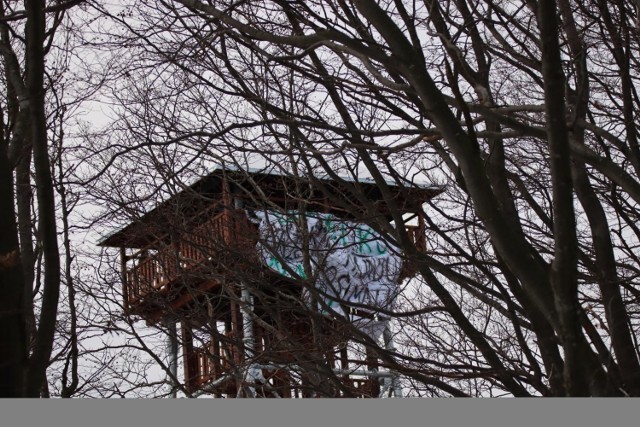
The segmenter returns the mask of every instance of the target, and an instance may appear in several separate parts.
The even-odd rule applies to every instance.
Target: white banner
[[[315,280],[316,288],[325,295],[319,308],[326,313],[330,311],[344,315],[343,307],[337,301],[347,305],[354,303],[374,307],[390,309],[398,291],[397,281],[403,263],[398,254],[398,249],[392,247],[369,226],[342,220],[330,214],[308,213],[306,227],[300,227],[301,220],[297,212],[281,213],[270,211],[251,212],[259,219],[260,240],[258,244],[258,249],[265,264],[273,270],[287,277],[307,279],[303,259],[304,247],[307,248],[310,266],[310,274]],[[359,320],[360,316],[350,315],[351,320]],[[373,311],[367,308],[354,307],[358,310]]]

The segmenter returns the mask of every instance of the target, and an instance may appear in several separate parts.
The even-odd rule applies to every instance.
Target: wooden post
[[[426,224],[424,219],[422,215],[418,212],[418,228],[416,238],[416,248],[419,252],[424,253],[426,252]]]
[[[171,390],[170,398],[177,398],[177,373],[178,353],[177,330],[175,320],[166,320],[167,334],[167,350],[169,354],[169,368],[172,378],[170,378]]]
[[[129,310],[129,288],[128,284],[126,262],[127,262],[126,247],[120,247],[121,276],[122,283],[123,297],[124,314],[128,316]]]
[[[380,385],[377,376],[369,376],[367,382],[366,392],[372,397],[377,397],[380,393]],[[378,371],[379,367],[379,364],[376,352],[367,346],[366,350],[366,358],[367,366],[370,371]]]
[[[340,353],[341,368],[344,372],[349,368],[348,353],[347,346],[348,340],[344,345],[340,347]],[[341,377],[341,379],[344,385],[351,389],[355,386],[350,379],[349,375],[346,374]]]
[[[221,376],[223,375],[221,363],[221,350],[219,334],[213,306],[210,298],[207,298],[207,312],[209,319],[210,336],[209,355],[211,361],[212,369],[213,381],[217,380]]]
[[[232,227],[232,221],[231,212],[232,204],[231,193],[228,181],[226,177],[227,176],[223,176],[222,189],[223,213],[223,231],[222,229],[223,237],[223,244],[228,246],[231,242],[232,237],[231,233]]]
[[[242,342],[243,335],[242,334],[243,329],[242,324],[242,318],[240,313],[239,306],[237,301],[232,301],[230,304],[231,312],[232,332],[232,336],[234,341],[231,345],[233,360],[232,362],[238,367],[243,361],[242,354],[240,351],[240,346]]]
[[[182,339],[185,381],[187,390],[192,393],[197,390],[197,356],[194,351],[192,332],[186,322],[181,322]]]

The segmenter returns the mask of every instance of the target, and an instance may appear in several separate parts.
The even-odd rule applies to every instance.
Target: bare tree
[[[105,192],[104,197],[123,209],[185,190],[182,178],[201,173],[208,161],[240,166],[267,165],[301,184],[292,196],[305,203],[304,184],[321,188],[327,177],[341,184],[341,195],[326,187],[323,194],[359,221],[366,222],[399,247],[419,274],[411,300],[391,313],[403,338],[403,351],[390,351],[368,344],[411,379],[414,392],[421,395],[501,395],[528,396],[639,395],[639,379],[637,299],[637,204],[640,198],[635,81],[637,77],[637,10],[629,3],[614,1],[467,2],[337,1],[209,2],[181,0],[140,2],[146,6],[115,18],[125,31],[117,35],[133,55],[115,96],[123,113],[101,154],[113,169],[105,173],[123,176],[137,187],[133,194]],[[406,190],[420,180],[446,184],[446,191],[418,211],[429,235],[427,252],[418,250],[403,226],[404,221],[388,182]],[[363,187],[349,183],[365,175],[374,181],[390,211],[390,219],[377,215]]]
[[[13,2],[2,2],[0,13],[0,50],[2,54],[2,146],[0,155],[2,164],[2,217],[5,224],[0,241],[3,262],[0,268],[2,296],[0,341],[2,348],[0,394],[4,397],[35,397],[48,395],[46,372],[49,365],[55,337],[61,279],[57,216],[53,171],[49,151],[51,144],[50,126],[55,120],[49,116],[50,99],[56,79],[55,58],[58,54],[50,54],[51,50],[65,47],[55,44],[57,31],[65,20],[67,10],[80,1],[58,2],[49,6],[43,1],[26,1],[22,10]],[[44,62],[47,57],[55,64],[47,69]],[[67,261],[71,260],[71,253],[67,252]],[[66,222],[63,229],[69,230]]]

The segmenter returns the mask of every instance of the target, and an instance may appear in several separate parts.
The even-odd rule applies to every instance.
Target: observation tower
[[[415,273],[400,248],[400,239],[422,252],[426,250],[422,204],[442,191],[442,187],[407,185],[348,179],[295,177],[254,170],[218,168],[103,240],[98,245],[120,249],[123,306],[126,314],[166,329],[174,388],[193,396],[208,394],[218,397],[364,397],[401,396],[401,387],[393,367],[393,344],[387,314],[391,309],[400,283]],[[177,365],[182,365],[184,375],[177,375]]]

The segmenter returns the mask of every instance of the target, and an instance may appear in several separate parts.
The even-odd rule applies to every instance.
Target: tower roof
[[[267,169],[225,167],[217,166],[208,174],[156,206],[140,217],[101,240],[98,246],[140,248],[148,246],[161,233],[166,233],[175,219],[192,217],[217,202],[223,202],[222,195],[225,189],[237,199],[242,200],[245,207],[260,209],[277,207],[288,210],[297,210],[302,202],[306,211],[329,212],[345,218],[353,219],[357,216],[361,219],[377,215],[383,215],[390,218],[389,210],[392,202],[402,213],[417,212],[425,202],[443,191],[444,186],[431,184],[401,183],[385,180],[389,197],[385,198],[380,185],[370,178],[356,178],[340,176],[296,176]]]

